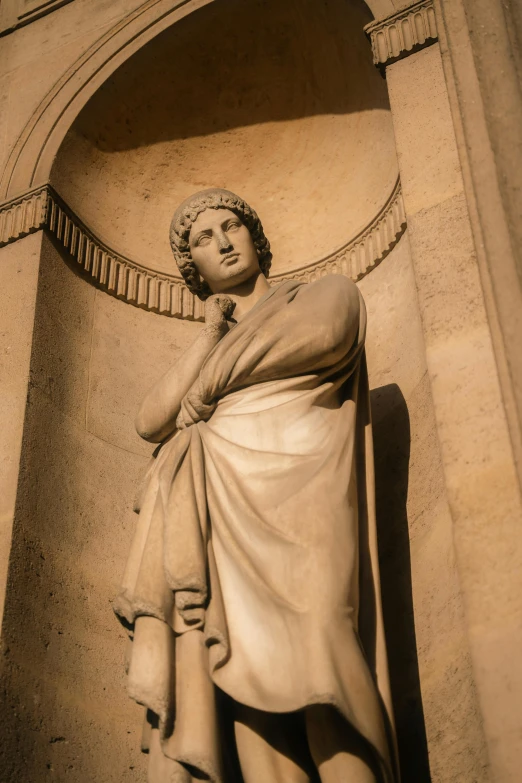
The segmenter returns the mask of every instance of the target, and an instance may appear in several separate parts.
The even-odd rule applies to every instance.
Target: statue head
[[[170,228],[170,241],[175,260],[189,290],[203,301],[218,290],[225,291],[229,280],[231,285],[244,281],[249,275],[260,271],[268,278],[272,257],[269,242],[264,233],[261,222],[256,213],[242,198],[227,190],[215,188],[200,191],[183,202],[174,213]]]

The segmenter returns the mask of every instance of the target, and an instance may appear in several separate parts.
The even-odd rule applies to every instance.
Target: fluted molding
[[[0,205],[0,247],[17,240],[44,227],[47,215],[49,199],[49,189],[47,185],[29,191],[19,197],[6,202]]]
[[[436,42],[438,38],[433,0],[423,0],[406,9],[380,20],[375,21],[366,26],[365,30],[370,39],[372,47],[374,64],[382,69],[395,62]]]
[[[153,271],[114,251],[98,239],[69,208],[52,188],[48,186],[48,207],[45,226],[68,253],[84,274],[98,287],[110,294],[135,306],[167,316],[192,320],[202,320],[204,315],[204,303],[189,292],[181,278]]]
[[[164,315],[191,320],[202,320],[204,316],[204,304],[190,293],[180,277],[151,270],[114,251],[101,241],[73,212],[50,185],[44,185],[0,205],[0,247],[43,228],[49,231],[69,255],[71,261],[86,278],[99,288],[114,296],[135,306]],[[345,274],[357,282],[385,258],[401,237],[407,226],[399,180],[391,196],[374,220],[354,238],[336,251],[321,259],[302,267],[273,275],[269,280],[274,284],[291,278],[309,282],[331,273]]]

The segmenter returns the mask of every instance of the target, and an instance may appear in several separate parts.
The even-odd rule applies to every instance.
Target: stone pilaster
[[[522,638],[522,541],[520,534],[522,509],[513,450],[475,244],[457,142],[440,52],[438,44],[387,66],[386,71],[413,262],[446,485],[451,512],[456,559],[466,614],[466,627],[483,727],[475,725],[477,761],[484,750],[479,731],[483,731],[491,769],[489,779],[483,761],[460,781],[493,779],[499,783],[515,783],[519,778],[522,755],[519,737],[522,731],[522,678],[518,661]],[[469,732],[478,719],[470,714],[465,731]]]

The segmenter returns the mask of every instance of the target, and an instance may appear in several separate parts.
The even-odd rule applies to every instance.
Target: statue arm
[[[182,400],[197,378],[205,360],[228,330],[227,318],[232,314],[233,304],[227,296],[217,295],[208,298],[205,307],[205,326],[195,342],[150,390],[141,404],[135,424],[139,436],[150,442],[160,443],[176,430],[176,419],[180,411]]]

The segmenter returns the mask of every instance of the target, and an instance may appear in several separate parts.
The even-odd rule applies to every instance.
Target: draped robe
[[[220,717],[215,695],[221,690],[234,700],[260,710],[276,713],[300,710],[311,704],[332,704],[372,746],[386,782],[395,781],[390,740],[392,719],[381,608],[375,527],[372,442],[364,345],[366,320],[364,304],[356,286],[344,276],[331,275],[309,284],[290,281],[273,288],[223,337],[204,362],[198,377],[182,403],[176,431],[157,451],[145,478],[138,523],[115,611],[131,631],[132,645],[128,675],[129,694],[147,709],[154,728],[149,738],[151,783],[189,782],[204,774],[215,783],[231,783],[224,774]]]

